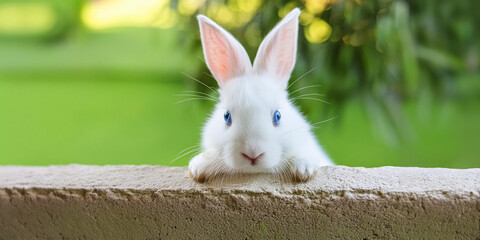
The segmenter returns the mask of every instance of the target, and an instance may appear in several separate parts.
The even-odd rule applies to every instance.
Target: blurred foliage
[[[70,33],[74,32],[83,26],[80,18],[80,14],[83,7],[87,0],[68,0],[70,1],[58,0],[41,1],[35,0],[22,0],[16,1],[0,0],[0,40],[29,41],[57,41],[65,37]]]
[[[429,111],[430,103],[457,97],[466,97],[463,92],[459,92],[460,78],[468,78],[473,75],[473,81],[480,81],[479,76],[480,37],[474,26],[480,21],[480,15],[476,13],[477,2],[473,0],[459,1],[400,1],[380,0],[372,1],[350,0],[308,0],[298,1],[284,0],[272,1],[250,0],[228,0],[208,1],[198,4],[203,1],[171,0],[170,7],[180,13],[180,23],[190,37],[182,39],[193,39],[190,46],[197,51],[201,48],[196,17],[197,14],[204,14],[216,21],[232,33],[245,47],[250,56],[254,57],[262,39],[276,23],[294,7],[302,8],[297,64],[291,81],[314,69],[293,86],[291,91],[303,89],[292,95],[296,97],[307,92],[318,91],[326,95],[322,99],[331,103],[320,107],[308,99],[299,101],[304,111],[313,115],[320,113],[338,116],[342,114],[343,106],[350,100],[360,101],[368,113],[374,127],[380,129],[389,142],[396,143],[409,137],[410,131],[401,107],[407,99],[423,102],[424,111]],[[212,86],[216,84],[203,63],[199,61],[197,77]],[[321,88],[307,88],[313,85],[321,85]],[[469,92],[478,96],[479,90]]]

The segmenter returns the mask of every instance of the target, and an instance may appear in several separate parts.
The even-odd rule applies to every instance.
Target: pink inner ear
[[[227,38],[217,29],[205,23],[202,23],[203,39],[205,50],[206,60],[209,67],[212,73],[219,82],[221,84],[225,83],[230,78],[234,77],[235,70],[234,68],[235,64],[239,64],[234,60],[236,59],[234,51]]]
[[[295,58],[296,36],[295,37],[296,29],[296,21],[291,21],[285,25],[279,32],[276,38],[275,44],[280,49],[277,49],[278,55],[277,60],[277,64],[276,68],[280,76],[288,76],[292,69],[295,62]]]
[[[274,32],[270,33],[261,47],[262,48],[259,52],[258,60],[255,64],[256,71],[267,71],[275,74],[279,76],[288,78],[295,64],[296,44],[296,35],[298,22],[291,20],[279,28]]]

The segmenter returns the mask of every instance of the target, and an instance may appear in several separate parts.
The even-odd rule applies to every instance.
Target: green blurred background
[[[478,25],[480,21],[475,0],[456,1],[312,0],[296,1],[228,0],[222,1],[178,0],[0,0],[0,165],[102,164],[154,164],[174,166],[186,166],[194,151],[178,158],[180,151],[199,144],[203,123],[213,107],[213,102],[196,99],[188,101],[184,91],[212,92],[186,75],[191,76],[212,87],[218,87],[204,64],[195,15],[200,13],[209,16],[230,31],[245,46],[252,59],[262,39],[275,24],[294,7],[301,7],[298,61],[291,80],[302,78],[289,89],[297,104],[312,123],[334,118],[316,126],[315,132],[324,148],[337,164],[368,167],[388,165],[403,166],[469,168],[480,167],[480,82],[479,63],[480,53]]]

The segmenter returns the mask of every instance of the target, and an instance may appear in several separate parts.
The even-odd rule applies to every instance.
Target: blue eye
[[[224,119],[227,125],[230,126],[231,124],[231,114],[229,110],[226,110],[224,114]]]
[[[278,126],[279,122],[281,118],[281,115],[279,111],[277,110],[276,109],[273,115],[273,122],[274,126]]]

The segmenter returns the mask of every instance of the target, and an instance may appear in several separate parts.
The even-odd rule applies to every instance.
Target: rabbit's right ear
[[[198,18],[204,55],[208,67],[218,83],[220,87],[229,80],[235,77],[243,75],[251,71],[252,67],[250,60],[243,46],[230,34],[213,21],[203,15],[199,15]]]
[[[257,73],[267,72],[278,77],[281,84],[286,87],[295,64],[297,47],[298,23],[300,12],[299,8],[295,8],[283,18],[279,24],[265,37],[260,46],[253,65],[253,71]]]

